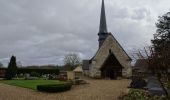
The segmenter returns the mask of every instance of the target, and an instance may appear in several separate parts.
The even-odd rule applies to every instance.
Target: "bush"
[[[37,89],[38,91],[47,92],[63,92],[71,89],[72,84],[70,83],[64,83],[62,84],[55,84],[41,85],[37,85]]]
[[[135,89],[131,89],[128,94],[123,96],[118,99],[123,100],[170,100],[170,98],[167,97],[162,95],[163,96],[152,95],[148,92],[143,90]]]

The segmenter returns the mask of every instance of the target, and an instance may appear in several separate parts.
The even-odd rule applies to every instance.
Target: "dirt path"
[[[17,87],[4,84],[0,83],[0,100],[117,100],[117,97],[123,93],[121,92],[126,92],[128,91],[127,86],[129,85],[130,81],[131,80],[88,80],[86,81],[90,84],[75,86],[73,86],[71,90],[66,92],[60,93],[53,93],[51,94],[38,92],[33,90]]]

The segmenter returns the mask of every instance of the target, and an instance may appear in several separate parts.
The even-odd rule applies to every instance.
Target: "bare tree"
[[[70,67],[68,68],[66,69],[73,70],[77,65],[81,64],[80,57],[79,58],[78,54],[74,53],[70,53],[66,55],[65,54],[64,60],[64,64],[66,67]]]
[[[159,56],[159,54],[155,52],[154,47],[151,46],[147,48],[142,49],[144,50],[139,50],[137,54],[139,60],[140,59],[145,59],[148,65],[148,69],[147,67],[149,73],[156,76],[162,88],[168,97],[168,95],[169,95],[164,85],[165,80],[161,80],[167,78],[167,81],[169,81],[168,78],[168,67],[167,54],[165,50],[164,52],[163,48],[161,52],[165,55],[163,56]]]
[[[160,82],[162,88],[166,94],[167,97],[169,95],[165,88],[164,83],[166,82],[170,82],[170,77],[169,79],[168,71],[170,63],[169,60],[170,62],[170,12],[169,12],[165,14],[164,15],[159,17],[158,22],[157,24],[156,22],[157,31],[156,29],[156,34],[154,34],[154,38],[155,39],[151,40],[152,44],[152,46],[147,47],[149,48],[145,48],[142,50],[138,50],[138,51],[133,58],[144,59],[145,59],[148,65],[148,69],[147,67],[149,73],[156,76],[157,77],[159,82]]]

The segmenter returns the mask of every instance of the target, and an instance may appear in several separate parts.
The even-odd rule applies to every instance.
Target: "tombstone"
[[[154,95],[165,95],[165,93],[161,86],[161,85],[158,80],[157,77],[153,76],[149,76],[151,77],[148,77],[148,81],[147,88],[150,93]]]
[[[30,74],[25,74],[25,80],[36,80],[40,78],[37,77],[31,77]]]
[[[25,77],[26,79],[30,77],[30,74],[25,74]]]
[[[145,87],[147,84],[145,80],[139,77],[134,77],[133,76],[132,81],[130,85],[131,88],[141,89]]]

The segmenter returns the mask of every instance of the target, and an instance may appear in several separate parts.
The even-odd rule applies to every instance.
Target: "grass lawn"
[[[36,90],[36,86],[38,85],[49,84],[58,84],[63,83],[63,82],[56,80],[4,80],[0,81],[2,83],[3,83],[16,86],[27,88],[31,89]]]

